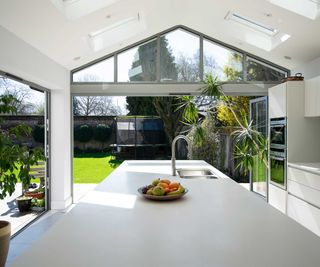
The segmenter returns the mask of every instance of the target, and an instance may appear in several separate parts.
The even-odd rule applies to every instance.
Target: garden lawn
[[[74,177],[74,183],[93,183],[97,184],[104,180],[111,172],[119,166],[123,162],[120,160],[116,160],[114,156],[106,153],[84,153],[82,154],[76,154],[73,159]]]

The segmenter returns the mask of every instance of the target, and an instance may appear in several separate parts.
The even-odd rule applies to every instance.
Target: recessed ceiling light
[[[289,56],[284,56],[285,59],[290,60],[293,58]]]
[[[266,34],[270,36],[273,36],[277,34],[278,32],[278,30],[276,29],[259,22],[256,21],[250,18],[246,17],[234,12],[229,11],[225,18],[227,20],[231,20],[239,23],[251,28],[255,30]]]
[[[79,56],[75,57],[74,56],[73,60],[76,61],[80,60],[82,58]]]

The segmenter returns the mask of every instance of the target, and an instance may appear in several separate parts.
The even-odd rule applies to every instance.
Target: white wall
[[[295,75],[295,73],[302,73],[306,80],[319,76],[320,76],[320,57],[312,61],[298,67],[292,70],[292,75]]]
[[[51,91],[51,178],[51,207],[54,209],[65,209],[71,202],[71,183],[70,128],[70,88],[69,71],[40,52],[4,28],[0,26],[0,70],[18,76],[23,79],[47,88]]]

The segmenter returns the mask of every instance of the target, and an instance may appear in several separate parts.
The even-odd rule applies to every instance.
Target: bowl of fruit
[[[150,185],[144,186],[139,188],[138,191],[142,196],[148,199],[155,200],[161,200],[159,201],[168,200],[172,200],[180,198],[185,195],[188,191],[187,189],[183,187],[180,183],[176,182],[171,182],[170,180],[166,179],[159,179],[161,178],[154,180]]]

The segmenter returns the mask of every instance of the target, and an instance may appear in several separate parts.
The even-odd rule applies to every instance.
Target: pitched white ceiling
[[[273,4],[268,0],[197,0],[98,0],[0,0],[0,24],[7,29],[52,59],[69,69],[73,69],[100,57],[113,52],[176,25],[184,25],[188,27],[275,63],[288,68],[292,69],[299,65],[310,61],[320,56],[320,18],[313,20]],[[246,41],[246,35],[250,33],[250,29],[246,29],[233,23],[225,18],[229,11],[233,11],[291,36],[289,39],[275,46],[270,52]],[[102,50],[94,51],[88,40],[88,35],[102,30],[138,14],[144,26],[133,34],[129,32],[125,37],[115,36]],[[290,56],[291,60],[285,59],[284,56]],[[243,34],[234,34],[238,31]]]

